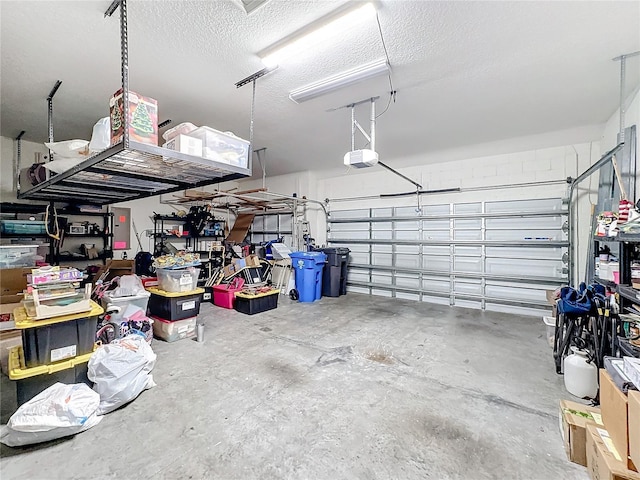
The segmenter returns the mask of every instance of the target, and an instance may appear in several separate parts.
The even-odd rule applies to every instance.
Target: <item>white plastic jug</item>
[[[573,395],[580,398],[595,398],[598,391],[598,369],[594,364],[587,361],[587,351],[572,347],[573,353],[564,359],[564,381],[567,391]]]

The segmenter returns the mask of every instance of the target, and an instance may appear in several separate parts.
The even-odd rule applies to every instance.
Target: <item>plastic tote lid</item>
[[[289,256],[292,258],[296,258],[308,260],[313,260],[317,263],[325,263],[327,259],[326,253],[321,252],[317,252],[292,252]]]

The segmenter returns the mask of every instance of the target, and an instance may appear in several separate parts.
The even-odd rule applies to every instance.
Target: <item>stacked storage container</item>
[[[73,383],[83,382],[92,385],[86,376],[87,363],[95,347],[95,339],[98,316],[104,311],[96,302],[90,301],[90,311],[55,317],[44,320],[38,320],[28,316],[24,307],[15,308],[14,313],[16,329],[22,330],[22,346],[13,347],[9,357],[9,379],[17,381],[18,403],[23,404],[56,382]]]
[[[195,336],[196,330],[196,319],[199,312],[204,289],[197,287],[200,268],[189,267],[184,269],[157,269],[158,287],[151,287],[147,288],[151,295],[148,305],[149,316],[154,320],[153,325],[154,335],[158,338],[171,342]]]

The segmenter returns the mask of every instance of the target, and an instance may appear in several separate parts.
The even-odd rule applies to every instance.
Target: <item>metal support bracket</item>
[[[16,141],[16,153],[14,167],[14,180],[15,184],[14,187],[18,195],[20,192],[20,182],[21,160],[21,140],[26,131],[22,130],[15,139]]]
[[[272,67],[268,67],[261,70],[241,80],[235,84],[236,88],[239,88],[262,77],[271,72],[276,70],[278,68],[276,65]]]
[[[49,94],[47,98],[48,116],[48,142],[54,142],[53,117],[53,99],[58,90],[62,83],[60,80],[57,80]],[[49,161],[53,161],[53,154],[51,150],[49,150]]]
[[[104,14],[104,17],[111,17],[120,4],[120,0],[113,0],[112,2],[107,9]]]
[[[277,66],[265,68],[241,80],[235,84],[236,88],[239,88],[250,83],[252,84],[252,97],[250,115],[250,125],[249,144],[250,142],[249,168],[252,169],[253,157],[253,153],[259,152],[257,150],[253,150],[254,143],[253,139],[254,135],[255,100],[256,96],[256,80],[277,69],[279,67]],[[263,168],[263,187],[265,182],[264,178],[265,174]],[[260,160],[259,154],[258,159]]]
[[[351,111],[351,151],[356,151],[356,130],[360,131],[368,143],[369,149],[375,151],[376,143],[376,116],[375,101],[381,97],[371,97],[369,99],[353,103],[347,106]],[[367,133],[357,120],[355,114],[355,110],[357,106],[364,103],[370,103],[370,133]],[[416,193],[419,197],[419,192],[423,189],[422,185],[414,181],[391,167],[378,160],[378,164],[396,175],[413,184],[416,188]],[[417,209],[420,209],[419,204]]]
[[[613,61],[620,61],[620,115],[620,126],[618,143],[624,143],[625,116],[626,112],[625,101],[626,67],[626,59],[640,55],[640,51],[636,51],[628,54],[624,54],[614,58]]]

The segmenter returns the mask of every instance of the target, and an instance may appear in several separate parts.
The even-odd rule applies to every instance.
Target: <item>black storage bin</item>
[[[199,288],[191,292],[181,293],[166,292],[156,288],[149,288],[148,290],[151,294],[148,305],[148,314],[155,316],[171,321],[181,320],[187,318],[196,317],[199,313],[204,289]]]
[[[279,289],[274,289],[269,292],[253,295],[241,292],[236,293],[235,298],[234,307],[236,311],[250,315],[251,315],[277,308],[279,293]]]
[[[8,362],[10,379],[16,382],[17,400],[18,406],[24,404],[43,391],[56,383],[73,384],[84,383],[93,388],[93,383],[87,377],[88,363],[92,353],[74,357],[57,363],[29,368],[25,366],[24,350],[19,346],[10,350]]]
[[[213,303],[213,287],[204,286],[204,292],[202,296],[202,302],[206,302]]]
[[[32,328],[22,329],[22,340],[26,368],[48,364],[71,357],[87,354],[93,351],[96,338],[97,322],[97,316],[44,325]]]
[[[322,290],[322,296],[335,297],[346,294],[347,284],[347,268],[350,250],[343,247],[327,248],[319,250],[327,255],[327,262],[324,267],[323,271]]]

